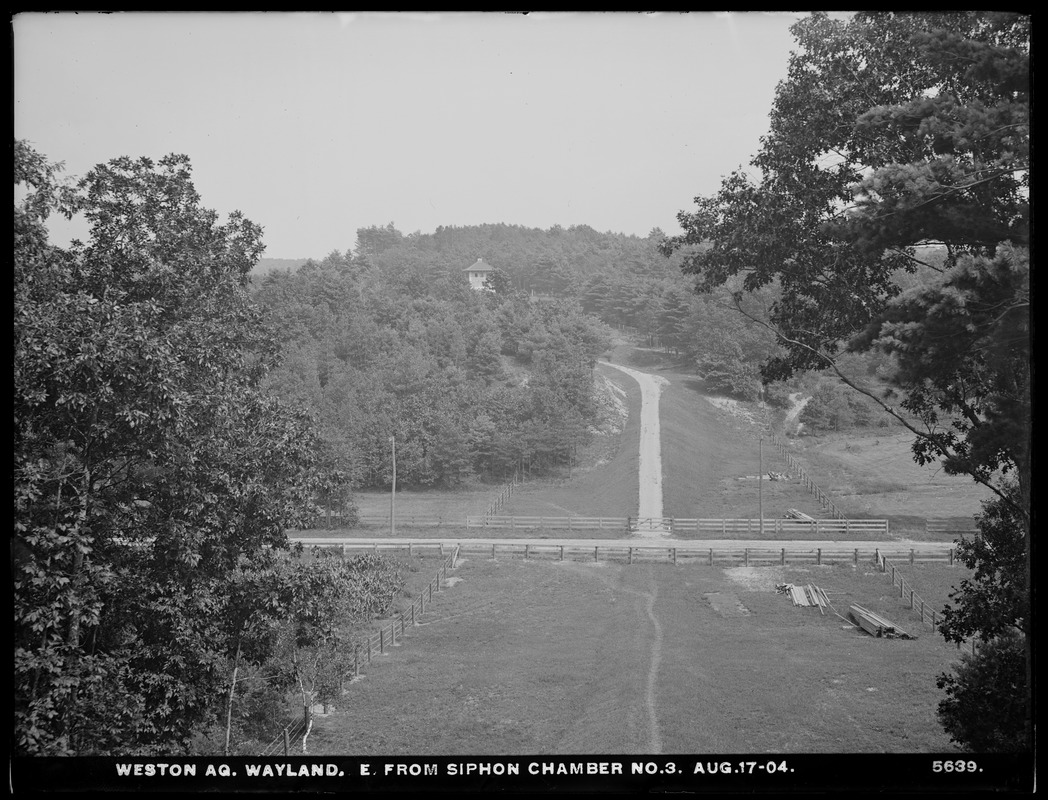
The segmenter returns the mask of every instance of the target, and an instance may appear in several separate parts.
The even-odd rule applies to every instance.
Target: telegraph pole
[[[762,496],[763,474],[763,437],[759,437],[759,460],[760,465],[758,478],[759,496],[760,534],[762,539],[764,534],[763,500]]]
[[[392,480],[391,503],[391,537],[395,537],[395,503],[396,481],[396,463],[395,440],[395,436],[391,436],[392,458]]]

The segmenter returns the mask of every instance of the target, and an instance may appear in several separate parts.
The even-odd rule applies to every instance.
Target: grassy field
[[[935,720],[935,676],[959,657],[893,594],[889,579],[869,566],[719,568],[696,565],[587,563],[500,558],[462,560],[420,624],[348,688],[344,704],[318,719],[309,746],[314,755],[449,755],[546,754],[951,752],[953,748]],[[863,604],[919,637],[914,640],[873,639],[833,614],[795,606],[774,587],[783,581],[821,585],[842,616],[850,603]],[[911,578],[930,604],[946,600],[930,594],[963,578],[963,568],[921,564]]]

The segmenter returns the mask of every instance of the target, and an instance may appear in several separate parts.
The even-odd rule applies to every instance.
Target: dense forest
[[[280,366],[269,374],[266,386],[279,397],[315,411],[323,435],[354,486],[388,486],[393,478],[393,447],[399,485],[452,487],[476,475],[500,480],[522,469],[539,474],[571,459],[597,419],[592,376],[594,362],[610,345],[609,330],[570,297],[538,299],[504,285],[498,293],[471,290],[460,267],[449,271],[401,246],[360,255],[331,254],[321,261],[308,261],[300,270],[271,273],[260,281],[253,295],[272,323],[284,353]]]

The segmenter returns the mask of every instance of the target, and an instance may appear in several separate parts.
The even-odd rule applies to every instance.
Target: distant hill
[[[293,272],[303,265],[308,259],[304,258],[298,259],[261,258],[249,274],[256,276],[266,274],[276,271],[285,271],[289,270]]]

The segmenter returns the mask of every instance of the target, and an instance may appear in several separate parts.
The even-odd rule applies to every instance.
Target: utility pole
[[[395,537],[395,503],[396,481],[396,465],[395,436],[391,435],[392,459],[392,480],[391,503],[391,537]]]
[[[759,496],[760,534],[763,539],[764,531],[763,502],[762,494],[763,476],[763,437],[759,437],[759,460],[760,466],[758,478]]]

